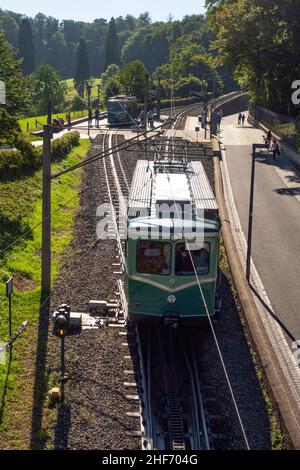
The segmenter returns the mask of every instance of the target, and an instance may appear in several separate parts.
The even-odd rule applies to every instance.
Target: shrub
[[[0,177],[11,176],[26,170],[32,170],[38,168],[42,162],[42,147],[35,148],[30,143],[21,133],[15,141],[15,149],[0,150]],[[52,161],[58,160],[64,158],[72,149],[72,147],[79,146],[80,134],[76,131],[64,135],[60,138],[53,140],[51,144]]]
[[[53,140],[51,145],[52,159],[55,160],[60,159],[67,155],[71,151],[72,147],[77,146],[79,145],[80,135],[77,131],[76,131],[64,135],[60,138]]]
[[[87,104],[86,100],[79,96],[76,96],[72,99],[71,104],[71,110],[74,111],[82,111],[86,109],[87,108]]]
[[[0,150],[0,175],[2,176],[7,175],[11,175],[12,174],[19,168],[22,161],[22,155],[20,151],[12,149],[7,149],[9,150]]]

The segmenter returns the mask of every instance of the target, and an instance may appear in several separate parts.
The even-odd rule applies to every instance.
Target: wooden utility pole
[[[147,129],[147,124],[148,106],[148,99],[149,81],[149,76],[147,73],[145,80],[145,90],[144,107],[144,124],[146,131]]]
[[[48,297],[51,291],[51,178],[51,126],[47,125],[43,125],[43,183],[42,196],[42,220],[43,218],[42,227],[42,281],[41,279],[42,297],[43,302]]]

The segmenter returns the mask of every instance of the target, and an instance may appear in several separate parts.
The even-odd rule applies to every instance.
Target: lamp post
[[[251,171],[250,194],[249,210],[248,225],[248,235],[247,250],[246,273],[246,278],[250,284],[251,266],[252,244],[253,221],[254,203],[255,176],[256,160],[256,153],[257,149],[268,149],[268,145],[264,144],[253,144],[252,149],[252,166]]]
[[[90,140],[91,140],[90,133],[90,126],[92,118],[91,101],[91,92],[92,86],[89,82],[87,85],[88,99],[88,135]]]

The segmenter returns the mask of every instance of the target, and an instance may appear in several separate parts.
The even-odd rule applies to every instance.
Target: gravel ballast
[[[49,409],[45,401],[42,427],[48,430],[40,447],[62,449],[117,449],[140,449],[140,440],[127,435],[127,431],[139,429],[139,418],[128,418],[126,411],[138,411],[138,404],[128,401],[124,381],[128,380],[123,371],[133,368],[130,360],[123,358],[130,352],[122,343],[127,339],[119,335],[121,329],[106,327],[98,330],[86,330],[79,335],[66,337],[66,368],[71,377],[65,388],[66,402]],[[118,262],[117,245],[114,240],[96,241],[96,227],[99,220],[96,215],[96,208],[107,201],[105,178],[103,172],[103,163],[96,162],[83,168],[80,206],[76,217],[73,240],[63,258],[60,274],[55,284],[51,301],[51,311],[55,310],[61,302],[67,302],[73,311],[86,312],[90,300],[108,300],[116,298],[116,280],[121,277],[113,273],[112,264]],[[250,444],[251,449],[270,449],[269,421],[264,400],[239,315],[239,308],[234,299],[231,289],[231,276],[225,261],[223,268],[223,304],[220,321],[215,326],[218,339]],[[218,409],[214,412],[223,416],[220,432],[226,434],[219,448],[236,449],[245,448],[241,432],[232,403],[211,332],[207,327],[206,331],[194,330],[193,339],[199,346],[199,355],[207,370],[203,381],[215,389],[214,395],[218,402]],[[47,353],[48,388],[57,382],[59,366],[59,340],[49,331]],[[126,172],[130,181],[139,154],[132,152],[122,152],[121,157]],[[205,158],[203,162],[210,181],[213,186],[213,160]],[[100,137],[95,143],[101,145]]]

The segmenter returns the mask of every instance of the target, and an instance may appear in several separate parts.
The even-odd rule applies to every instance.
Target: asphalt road
[[[263,282],[275,314],[284,325],[288,332],[286,336],[290,345],[292,341],[289,335],[300,341],[300,177],[289,163],[285,156],[280,156],[278,161],[274,162],[273,157],[259,156],[256,163],[255,192],[253,236],[253,257],[254,263]],[[236,207],[245,236],[247,237],[250,185],[252,143],[263,143],[263,132],[246,125],[244,129],[237,125],[237,116],[231,116],[223,119],[222,141],[225,146],[227,164]]]

